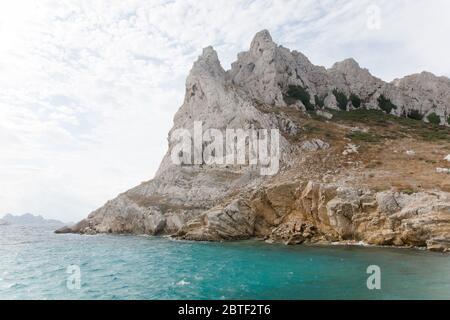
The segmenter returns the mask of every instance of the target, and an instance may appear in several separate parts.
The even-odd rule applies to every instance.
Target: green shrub
[[[352,132],[348,134],[345,136],[353,141],[360,142],[367,142],[374,143],[379,142],[382,138],[382,137],[371,133],[361,132]]]
[[[350,96],[350,101],[351,99],[352,105],[356,108],[360,108],[361,104],[361,99],[357,95],[352,93]]]
[[[440,117],[435,113],[434,112],[432,113],[427,116],[427,120],[432,124],[437,125],[439,125],[441,121]]]
[[[299,86],[290,85],[289,88],[284,97],[284,99],[287,104],[291,104],[296,103],[294,102],[298,100],[301,101],[306,108],[306,110],[310,111],[314,110],[314,106],[311,104],[310,99],[310,94],[303,87]]]
[[[339,120],[347,121],[366,122],[372,124],[385,126],[388,118],[384,111],[372,109],[367,109],[361,108],[361,109],[349,111],[350,112],[345,112],[333,111],[334,119]]]
[[[411,110],[407,115],[408,118],[415,120],[421,120],[423,119],[423,115],[417,110]]]
[[[388,114],[390,114],[393,109],[397,109],[397,106],[390,101],[391,100],[387,98],[383,95],[381,95],[378,99],[378,103],[380,108]]]
[[[401,192],[406,194],[411,195],[415,193],[415,190],[414,190],[410,188],[404,188],[406,189],[402,189]]]
[[[337,90],[338,89],[334,89],[333,92],[334,95],[337,101],[339,109],[344,110],[344,111],[347,110],[348,99],[345,93],[342,92]]]
[[[376,126],[376,135],[384,139],[393,139],[405,137],[412,137],[419,138],[420,140],[441,142],[446,141],[450,142],[450,128],[443,126],[437,126],[420,121],[414,120],[407,117],[399,117],[387,114],[380,110],[369,110],[362,108],[346,112],[334,110],[329,110],[333,115],[333,120],[338,122],[342,121],[351,122],[353,126],[356,123],[361,123],[365,125]],[[372,138],[362,136],[359,134],[351,134],[348,138],[367,141]]]
[[[447,121],[450,126],[450,115],[447,120]]]
[[[318,97],[320,96],[315,95],[315,102],[316,106],[321,107],[319,108],[323,108],[325,104],[325,100],[324,96],[323,98]]]

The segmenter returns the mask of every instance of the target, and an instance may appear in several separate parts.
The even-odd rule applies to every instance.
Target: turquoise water
[[[318,247],[271,245],[262,242],[250,241],[226,243],[203,243],[175,241],[159,237],[118,236],[102,235],[91,236],[69,235],[56,235],[48,228],[1,226],[0,231],[0,299],[450,299],[450,255],[414,250],[349,247]],[[369,265],[378,265],[381,269],[381,290],[368,290],[366,284],[367,277],[366,270]],[[67,288],[67,268],[71,265],[78,265],[81,273],[81,288],[72,290]]]

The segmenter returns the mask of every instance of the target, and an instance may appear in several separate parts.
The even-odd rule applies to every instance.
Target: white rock
[[[439,173],[450,174],[450,168],[436,168],[436,172]]]
[[[331,120],[333,118],[333,114],[330,113],[322,110],[317,110],[316,113],[318,115],[329,120]]]
[[[353,127],[349,130],[352,132],[360,132],[367,133],[369,130],[366,128]]]
[[[323,149],[327,149],[331,146],[329,144],[319,139],[311,139],[313,140],[305,141],[302,145],[302,149],[305,151],[317,151]]]
[[[358,149],[359,147],[353,144],[347,144],[345,149],[342,154],[345,156],[348,155],[356,153],[358,153]]]

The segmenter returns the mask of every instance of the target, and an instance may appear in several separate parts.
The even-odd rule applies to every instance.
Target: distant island
[[[16,225],[37,226],[62,226],[66,224],[58,220],[50,219],[46,219],[39,215],[35,215],[28,213],[21,215],[17,215],[7,214],[2,218],[0,220],[0,225]]]

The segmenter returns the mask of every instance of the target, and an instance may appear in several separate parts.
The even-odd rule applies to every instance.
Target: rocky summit
[[[184,103],[174,117],[174,125],[170,134],[179,129],[194,130],[194,121],[201,122],[204,129],[279,129],[279,169],[276,175],[261,175],[259,169],[249,165],[176,164],[170,159],[175,143],[169,139],[169,148],[153,180],[143,183],[111,200],[76,225],[59,229],[58,233],[116,233],[168,235],[181,239],[215,241],[257,238],[289,244],[363,243],[373,245],[420,247],[438,251],[450,251],[450,164],[446,159],[450,152],[450,79],[425,72],[413,75],[387,83],[373,76],[352,59],[336,63],[329,69],[312,64],[304,54],[276,45],[268,31],[256,33],[248,51],[240,53],[228,72],[223,69],[213,48],[207,47],[195,63],[187,79]]]

